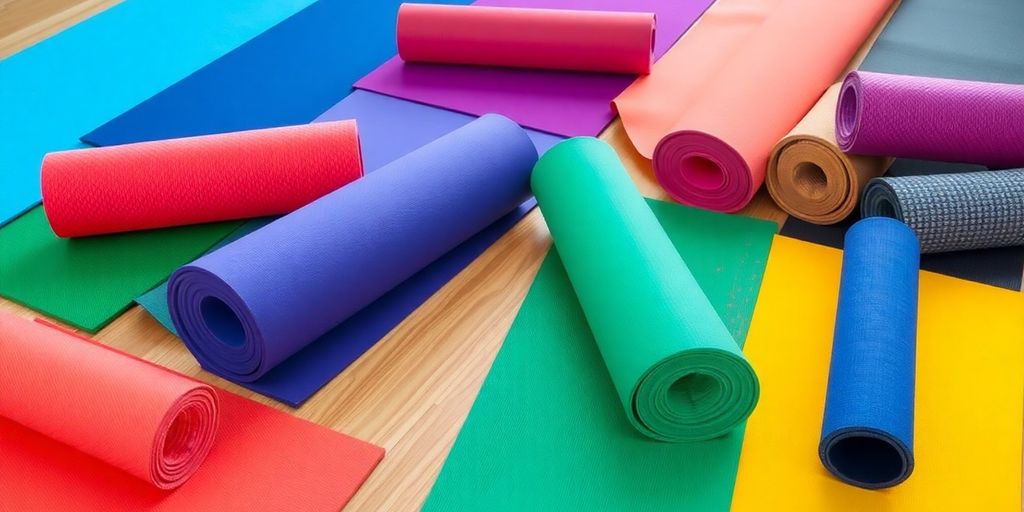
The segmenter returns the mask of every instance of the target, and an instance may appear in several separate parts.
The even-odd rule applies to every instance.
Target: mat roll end
[[[829,472],[845,483],[867,489],[882,489],[896,486],[910,477],[914,467],[913,451],[897,437],[881,430],[865,428],[850,428],[834,431],[822,439],[819,445],[819,458]]]
[[[218,399],[214,389],[205,385],[198,385],[180,398],[166,414],[161,424],[157,441],[154,447],[152,471],[152,480],[157,487],[168,490],[181,486],[195,473],[206,458],[213,446],[219,424]]]
[[[855,146],[860,126],[860,118],[863,110],[862,85],[860,74],[855,70],[847,74],[842,84],[836,109],[836,124],[835,129],[836,139],[840,149],[845,152],[849,152]]]
[[[721,212],[733,213],[743,208],[753,197],[755,190],[749,169],[743,157],[726,142],[710,134],[693,130],[680,130],[665,136],[657,145],[652,156],[655,175],[660,184],[671,197],[680,203]]]

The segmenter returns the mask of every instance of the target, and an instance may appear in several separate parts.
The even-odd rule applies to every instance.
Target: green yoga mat
[[[539,160],[532,175],[532,188],[630,422],[643,434],[663,441],[693,441],[711,439],[726,434],[749,416],[757,402],[759,389],[756,375],[662,227],[608,145],[594,138],[574,138],[556,145]]]
[[[168,276],[175,268],[192,260],[238,227],[241,222],[228,222],[77,239],[61,239],[53,235],[41,206],[29,211],[0,230],[0,295],[84,330],[95,332],[128,307],[135,297],[150,289]]]
[[[427,511],[610,510],[680,511],[729,510],[742,440],[742,426],[721,437],[706,441],[670,444],[656,441],[639,433],[630,423],[558,253],[554,248],[545,260],[424,507]],[[742,345],[747,332],[775,227],[772,223],[744,217],[719,214],[651,200],[648,204],[731,335]]]

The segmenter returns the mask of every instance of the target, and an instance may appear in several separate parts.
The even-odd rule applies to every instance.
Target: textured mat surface
[[[939,510],[1017,510],[1021,504],[1021,431],[1024,420],[1024,324],[1020,314],[1024,305],[1021,294],[926,272],[920,273],[914,447],[917,464],[911,477],[901,485],[884,491],[865,490],[845,484],[829,475],[817,457],[840,278],[842,254],[837,250],[779,236],[773,244],[745,351],[762,381],[762,400],[748,421],[732,508],[739,512],[771,510],[849,512],[871,510],[928,511]],[[964,340],[985,340],[981,344]]]
[[[100,146],[308,123],[346,96],[354,82],[395,52],[394,19],[401,0],[320,0],[141,103],[140,98],[118,117],[98,120],[75,135],[93,130],[81,138],[87,143]],[[433,3],[466,3],[470,0],[438,0]]]
[[[911,227],[920,239],[922,252],[942,252],[1024,245],[1024,169],[953,174],[875,178],[867,187],[862,205],[862,217],[885,216],[899,219]]]
[[[886,217],[861,220],[847,232],[844,253],[819,453],[823,465],[840,480],[867,489],[892,487],[908,479],[914,467],[914,411],[919,258],[919,243],[913,232],[903,223]]]
[[[309,4],[311,0],[258,1],[232,0],[213,2],[198,0],[171,2],[159,0],[134,0],[123,2],[0,62],[0,110],[3,114],[0,135],[5,147],[0,157],[0,225],[36,205],[41,199],[39,187],[39,165],[44,153],[79,147],[78,136],[145,99]],[[59,80],[54,77],[59,68]]]
[[[60,237],[76,237],[277,215],[290,212],[362,176],[363,172],[357,128],[354,121],[292,126],[51,153],[43,160],[41,181],[44,208],[53,231]]]
[[[396,56],[356,83],[356,87],[475,115],[493,112],[505,115],[526,127],[566,136],[586,135],[597,136],[615,117],[609,103],[633,81],[633,77],[609,74],[457,66],[405,64]],[[712,2],[708,0],[690,0],[683,2],[668,0],[481,0],[473,4],[485,6],[651,12],[657,15],[657,28],[653,54],[657,58],[663,55]]]
[[[17,320],[16,329],[0,336],[5,355],[5,380],[17,376],[30,378],[34,382],[20,382],[15,393],[5,393],[4,410],[37,392],[61,386],[61,392],[48,394],[52,402],[27,401],[35,418],[49,417],[28,427],[7,416],[0,416],[0,482],[0,509],[21,511],[78,510],[141,511],[214,510],[277,511],[295,509],[324,512],[339,510],[348,502],[383,457],[383,449],[221,390],[212,388],[152,364],[43,324],[25,325],[25,320]],[[137,447],[132,435],[145,427],[140,411],[159,402],[147,398],[190,387],[209,390],[217,404],[218,424],[209,454],[190,479],[170,493],[104,461],[116,458],[118,464],[132,463],[133,459],[121,457]],[[47,435],[85,420],[97,421],[78,433],[81,442],[72,446]],[[171,423],[167,443],[182,433],[182,422]],[[174,451],[165,453],[175,465],[181,462]],[[188,420],[197,420],[199,412],[189,408]],[[0,330],[9,320],[0,320]],[[199,444],[201,437],[188,440]]]
[[[729,507],[742,437],[740,430],[710,441],[671,444],[654,441],[636,431],[627,418],[600,351],[558,253],[553,249],[545,260],[511,330],[494,363],[424,508],[428,511],[485,509],[492,510],[634,510],[642,502],[644,511],[725,510]],[[771,223],[739,216],[728,216],[667,203],[649,201],[656,216],[733,337],[742,345],[756,298],[774,227]],[[775,343],[766,340],[767,350]]]

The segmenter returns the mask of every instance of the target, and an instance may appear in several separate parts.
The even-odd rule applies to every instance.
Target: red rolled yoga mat
[[[194,380],[94,342],[65,329],[39,320],[34,322],[0,310],[0,509],[23,512],[65,510],[144,511],[206,510],[244,510],[256,512],[284,510],[336,511],[346,504],[384,455],[382,449]]]
[[[44,209],[54,232],[61,237],[77,237],[282,214],[290,212],[362,176],[363,170],[356,121],[333,122],[246,131],[50,153],[42,161],[41,180]]]
[[[1024,163],[1024,85],[1006,84],[853,71],[846,76],[841,89],[836,112],[836,138],[840,148],[848,153],[901,157],[952,162],[974,163],[996,168],[1021,167]]]
[[[420,62],[637,74],[648,74],[651,68],[655,30],[655,17],[653,13],[439,5],[404,3],[399,10],[397,24],[397,40],[399,55],[406,62]]]

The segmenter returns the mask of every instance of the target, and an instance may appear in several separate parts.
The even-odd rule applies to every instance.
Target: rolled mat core
[[[218,426],[218,400],[213,388],[143,362],[129,358],[92,342],[82,344],[72,332],[37,321],[33,322],[0,310],[0,390],[0,415],[112,465],[161,489],[175,489],[196,472],[212,447]]]
[[[918,241],[912,230],[898,220],[876,217],[859,221],[848,230],[845,241],[839,297],[819,453],[823,465],[836,477],[849,484],[870,489],[892,487],[907,479],[914,469],[913,446],[917,310],[919,258]]]
[[[168,304],[174,325],[192,353],[206,369],[239,383],[254,381],[445,254],[514,209],[529,197],[529,175],[538,154],[526,131],[505,117],[486,115],[289,214],[177,270],[168,282]]]
[[[728,433],[747,418],[757,403],[760,388],[755,373],[612,150],[607,144],[592,138],[574,138],[554,146],[538,161],[530,181],[569,277],[631,424],[643,434],[662,441],[691,441],[711,439]]]
[[[50,153],[42,161],[41,178],[44,209],[54,233],[61,237],[77,237],[283,214],[288,213],[362,176],[362,161],[356,122],[350,120],[182,138]]]

